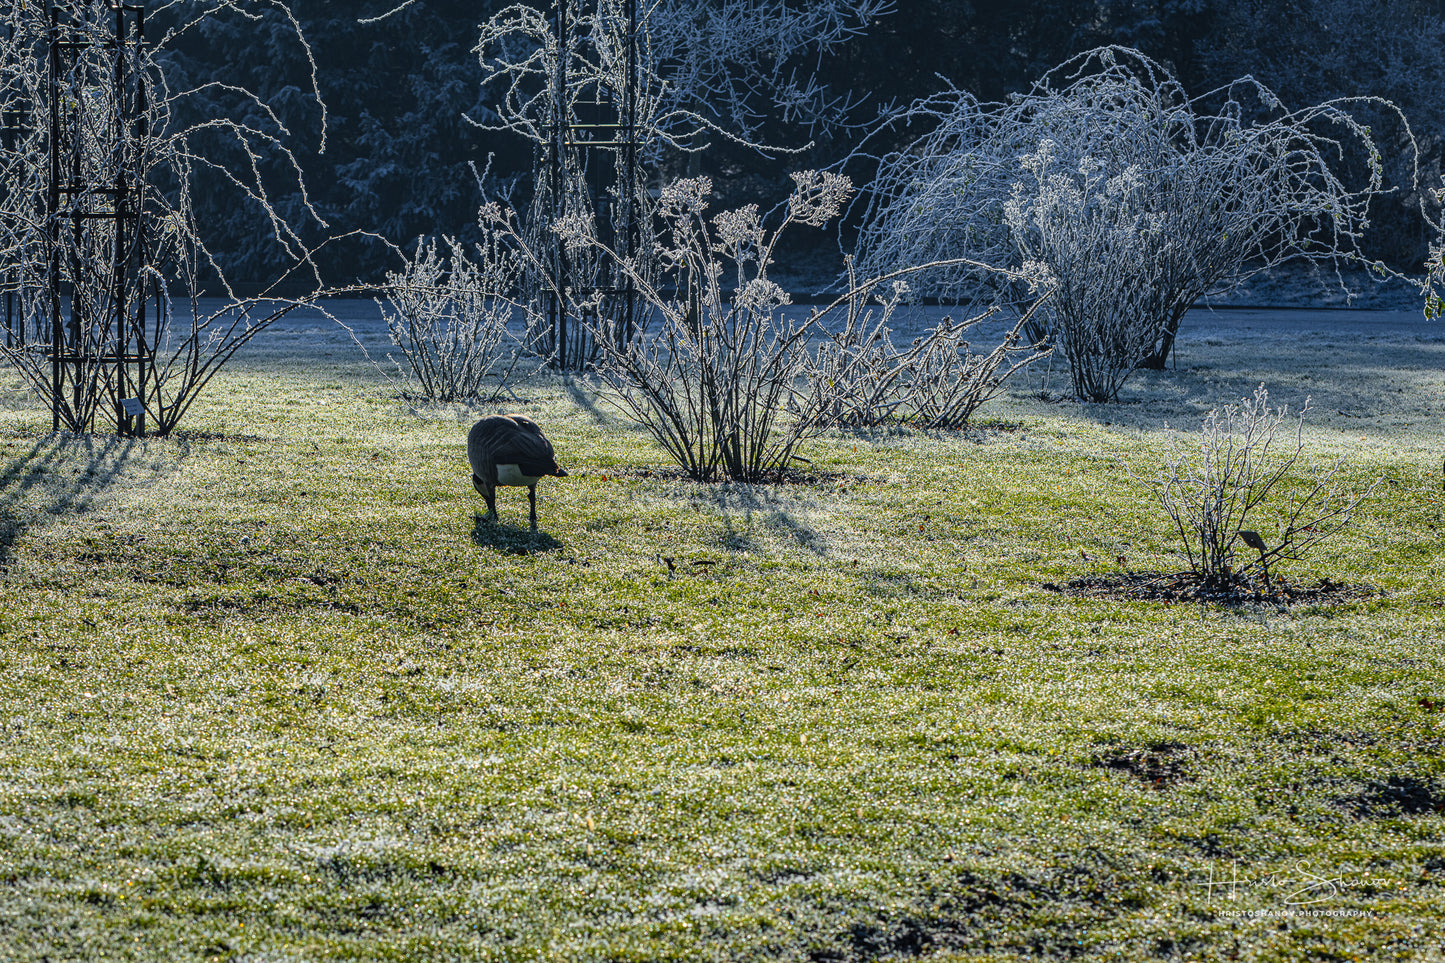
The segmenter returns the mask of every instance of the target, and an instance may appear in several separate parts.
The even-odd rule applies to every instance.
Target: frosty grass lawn
[[[583,387],[537,379],[510,406],[545,424],[571,477],[542,483],[539,536],[527,534],[525,492],[503,490],[500,528],[483,525],[464,463],[464,432],[477,411],[410,405],[344,344],[294,342],[240,356],[173,439],[51,438],[48,416],[14,390],[0,404],[0,951],[5,960],[855,960],[925,956],[937,959],[1440,959],[1445,900],[1445,517],[1441,472],[1445,340],[1183,339],[1177,371],[1136,377],[1118,406],[1039,401],[1040,372],[985,409],[983,425],[965,434],[900,431],[828,436],[805,447],[818,482],[778,487],[690,484],[664,471],[660,451]],[[1041,587],[1085,574],[1180,567],[1165,521],[1126,474],[1149,475],[1162,458],[1165,421],[1194,430],[1207,407],[1243,396],[1263,380],[1277,403],[1316,398],[1308,448],[1321,465],[1342,455],[1355,482],[1386,478],[1351,529],[1282,575],[1371,583],[1379,596],[1331,608],[1241,609],[1073,599]]]

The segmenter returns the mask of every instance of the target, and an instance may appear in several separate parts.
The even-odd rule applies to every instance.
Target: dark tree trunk
[[[1153,351],[1138,364],[1137,368],[1141,370],[1164,370],[1171,354],[1179,326],[1189,305],[1183,305],[1173,311],[1164,325]]]

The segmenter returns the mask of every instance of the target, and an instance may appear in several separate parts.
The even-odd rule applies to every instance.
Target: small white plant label
[[[135,398],[120,399],[120,404],[128,417],[135,417],[141,415],[144,410],[142,400]]]

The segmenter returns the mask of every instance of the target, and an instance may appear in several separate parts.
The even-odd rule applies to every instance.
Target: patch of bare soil
[[[1125,772],[1135,777],[1148,788],[1163,791],[1180,782],[1192,779],[1192,764],[1196,755],[1192,747],[1178,742],[1159,742],[1140,748],[1096,755],[1093,761],[1093,766]]]
[[[1359,818],[1391,818],[1403,815],[1425,815],[1445,812],[1445,787],[1435,780],[1407,775],[1390,775],[1386,780],[1371,782],[1355,794],[1336,800],[1337,804]]]
[[[1378,590],[1366,584],[1339,582],[1326,578],[1307,584],[1290,582],[1277,577],[1269,588],[1258,582],[1242,580],[1230,582],[1209,579],[1194,573],[1124,572],[1079,577],[1062,584],[1044,582],[1041,588],[1080,598],[1105,598],[1187,603],[1208,603],[1229,606],[1264,604],[1291,605],[1330,605],[1358,601],[1378,594]]]

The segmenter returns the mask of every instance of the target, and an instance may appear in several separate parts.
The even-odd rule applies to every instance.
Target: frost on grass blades
[[[220,0],[184,5],[168,32],[142,39],[137,25],[117,40],[118,5],[92,0],[58,3],[61,43],[49,45],[48,3],[7,4],[0,39],[0,100],[8,128],[0,139],[0,168],[7,184],[0,194],[0,252],[5,290],[19,305],[0,352],[52,409],[61,428],[86,432],[106,417],[123,431],[124,399],[139,400],[149,432],[171,433],[218,370],[257,333],[298,303],[237,296],[210,250],[193,202],[205,174],[256,217],[256,233],[276,244],[292,267],[281,280],[319,284],[300,223],[323,224],[306,195],[289,132],[270,103],[250,90],[214,82],[194,88],[171,86],[166,69],[170,46],[219,17],[236,16],[311,55],[296,19],[282,3]],[[223,295],[221,308],[209,311],[199,302],[203,290]],[[269,192],[287,184],[293,199],[283,211]],[[135,228],[126,231],[116,198],[126,197]],[[58,352],[53,319],[68,318]],[[131,380],[122,359],[136,360],[143,373]],[[311,90],[282,93],[321,100],[314,83]],[[65,375],[57,387],[54,365],[63,360]]]
[[[442,255],[435,239],[418,239],[416,250],[400,270],[387,272],[383,299],[377,300],[391,341],[402,357],[389,356],[405,392],[414,392],[431,401],[495,401],[508,390],[523,352],[521,342],[508,328],[520,309],[513,299],[520,270],[520,257],[507,247],[491,222],[480,224],[484,239],[469,256],[465,244],[451,238],[444,238],[450,255]]]
[[[1288,417],[1287,405],[1272,410],[1263,384],[1250,397],[1207,413],[1195,448],[1177,449],[1158,477],[1146,483],[1178,533],[1193,574],[1222,588],[1259,579],[1271,591],[1269,568],[1277,562],[1302,559],[1308,550],[1345,527],[1359,504],[1372,492],[1378,481],[1362,492],[1350,492],[1337,477],[1341,465],[1322,471],[1302,461],[1304,416],[1309,410],[1308,400],[1296,417],[1291,438],[1279,434]]]
[[[1183,314],[1195,300],[1293,258],[1358,261],[1369,201],[1384,188],[1381,161],[1371,130],[1350,116],[1351,105],[1368,105],[1398,118],[1413,152],[1404,118],[1387,102],[1366,98],[1332,101],[1300,110],[1288,111],[1268,89],[1248,77],[1192,99],[1164,68],[1137,51],[1108,46],[1080,55],[1044,75],[1029,92],[1002,104],[981,104],[964,91],[950,90],[920,101],[891,118],[874,137],[914,124],[928,124],[930,132],[877,160],[877,175],[867,194],[859,244],[859,270],[871,274],[966,254],[984,263],[1018,267],[1038,260],[1057,280],[1057,289],[1031,331],[1037,340],[1050,340],[1067,359],[1078,398],[1111,401],[1134,369],[1164,367]],[[921,275],[917,293],[948,298],[972,298],[977,287],[995,280],[962,265]],[[1362,157],[1363,183],[1346,183],[1347,157]]]

